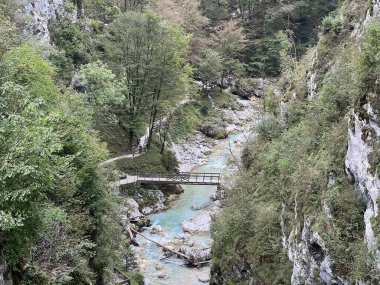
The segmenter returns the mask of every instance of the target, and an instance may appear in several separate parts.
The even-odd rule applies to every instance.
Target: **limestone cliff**
[[[246,146],[245,164],[249,166],[247,172],[238,182],[239,189],[234,194],[245,193],[245,201],[233,198],[214,229],[215,244],[213,249],[214,259],[211,284],[277,284],[308,285],[321,284],[377,284],[380,271],[379,199],[380,193],[379,167],[380,141],[380,103],[378,87],[380,81],[378,73],[379,63],[375,59],[379,40],[377,31],[380,21],[380,1],[367,2],[351,0],[345,1],[338,11],[325,19],[321,29],[319,42],[300,62],[295,68],[292,83],[287,79],[280,79],[278,84],[268,91],[265,104],[276,102],[278,107],[273,111],[278,117],[274,123],[282,125],[285,130],[278,131],[278,135],[264,141],[256,141]],[[253,222],[242,222],[242,226],[235,225],[241,216]],[[269,240],[261,239],[260,231],[266,231]],[[266,270],[273,270],[276,277],[265,275]],[[236,239],[228,239],[226,235],[231,235]],[[231,254],[230,250],[234,250],[237,254]],[[222,229],[231,227],[235,230]]]
[[[25,29],[25,34],[28,36],[32,35],[45,42],[50,42],[49,26],[56,18],[64,15],[69,14],[71,18],[75,21],[77,16],[77,11],[71,1],[65,0],[27,0],[21,14],[27,15],[27,21]],[[73,7],[69,7],[70,4]]]

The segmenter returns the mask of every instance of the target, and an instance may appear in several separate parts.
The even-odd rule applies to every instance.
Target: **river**
[[[146,285],[188,285],[209,284],[203,280],[203,284],[199,279],[207,279],[210,272],[210,266],[205,266],[199,269],[186,267],[183,260],[173,257],[162,259],[163,254],[161,248],[139,236],[138,241],[140,246],[134,248],[144,277]],[[143,233],[149,238],[166,245],[173,243],[177,238],[185,235],[182,228],[182,222],[193,219],[204,210],[193,210],[191,206],[201,206],[209,202],[211,196],[216,192],[216,186],[195,186],[183,185],[184,192],[179,199],[171,203],[170,208],[163,212],[155,214],[149,216],[153,226],[159,225],[162,229],[163,235],[154,234],[148,229]],[[214,172],[221,173],[224,178],[237,171],[237,167],[231,164],[231,150],[235,157],[239,157],[241,150],[241,142],[245,141],[249,132],[248,127],[252,125],[247,122],[246,127],[240,132],[230,134],[227,139],[217,141],[212,152],[208,157],[206,164],[193,168],[192,172]],[[203,232],[191,235],[191,240],[194,240],[196,248],[210,248],[212,241],[210,232]]]

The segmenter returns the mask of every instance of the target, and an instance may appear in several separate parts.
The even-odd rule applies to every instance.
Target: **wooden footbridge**
[[[149,184],[170,184],[193,185],[215,185],[219,187],[221,183],[221,173],[205,173],[183,172],[178,173],[140,173],[133,176],[129,175],[121,178],[119,182],[115,182],[116,186],[126,185],[134,183]]]

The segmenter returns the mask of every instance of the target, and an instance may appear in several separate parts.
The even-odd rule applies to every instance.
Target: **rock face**
[[[166,200],[162,191],[158,190],[151,190],[150,192],[149,190],[149,195],[155,202],[154,206],[152,207],[154,212],[159,212],[167,209],[167,208],[164,203],[165,203],[165,199]]]
[[[356,190],[361,193],[366,205],[364,216],[365,230],[365,240],[369,251],[376,258],[377,268],[380,272],[380,251],[378,246],[380,239],[375,233],[375,228],[379,225],[374,225],[373,221],[377,219],[379,212],[380,180],[376,165],[371,165],[371,158],[376,150],[380,145],[380,125],[379,108],[375,108],[371,106],[371,94],[368,95],[369,102],[362,106],[358,106],[360,109],[360,116],[357,111],[352,111],[348,129],[348,145],[346,154],[345,165],[346,172],[350,180],[355,186]],[[300,234],[297,227],[293,229],[288,238],[283,234],[283,245],[288,253],[289,260],[293,262],[292,285],[309,284],[318,284],[322,281],[326,284],[351,284],[353,283],[338,276],[333,276],[332,269],[333,260],[329,257],[328,252],[324,242],[317,232],[312,232],[309,221],[305,221],[301,234],[301,239],[297,244],[295,237]],[[354,31],[354,36],[360,39],[366,26],[374,19],[380,20],[380,0],[374,0],[362,25],[358,25],[360,31]],[[309,72],[307,85],[309,98],[312,99],[315,95],[317,86],[314,81],[316,76],[316,72]],[[328,218],[332,218],[328,205],[324,205],[323,208],[325,214]],[[333,186],[335,180],[330,177],[328,187]],[[314,66],[318,56],[316,53],[311,66]],[[359,282],[356,284],[363,284]]]
[[[310,228],[310,221],[306,220],[304,223],[301,233],[301,239],[297,241],[296,237],[299,233],[299,228],[293,228],[288,238],[283,234],[283,245],[285,249],[287,249],[289,259],[293,264],[293,271],[291,281],[292,285],[314,284],[318,284],[322,281],[326,284],[340,284],[344,285],[349,283],[341,278],[333,275],[331,267],[332,262],[329,256],[324,242],[317,232],[312,232]]]
[[[380,168],[380,103],[378,91],[369,91],[368,94],[356,94],[362,101],[352,109],[347,131],[347,147],[344,166],[349,179],[363,198],[365,206],[364,217],[365,230],[363,234],[369,255],[374,257],[379,275],[380,269],[380,243],[379,218],[380,184],[379,174]],[[357,284],[376,284],[374,283],[365,283],[359,280],[348,280],[349,276],[336,276],[344,273],[338,271],[335,266],[331,247],[329,252],[328,242],[322,238],[323,234],[322,229],[317,226],[314,214],[305,214],[299,210],[303,207],[297,204],[297,196],[288,209],[283,203],[283,210],[280,218],[282,231],[282,245],[291,264],[291,280],[287,280],[286,284],[301,285],[338,284],[342,285]],[[323,59],[319,58],[317,50],[310,60],[309,69],[306,73],[304,82],[310,102],[319,96],[318,91],[324,83],[320,80],[328,69],[334,71],[334,60],[320,67]],[[217,266],[212,273],[212,284],[220,285],[225,283],[223,278],[235,277],[239,280],[243,280],[242,284],[256,284],[255,279],[250,273],[242,278],[243,272],[248,272],[249,265],[244,267],[245,261],[241,260],[232,265],[226,272],[222,272]],[[355,41],[359,42],[365,33],[367,25],[374,21],[380,22],[380,0],[374,0],[368,10],[366,18],[356,19],[355,30],[346,33]],[[336,219],[330,210],[328,203],[321,199],[321,212],[317,215],[326,219]],[[334,174],[330,173],[326,180],[327,190],[336,184]],[[284,115],[289,111],[286,102],[280,102],[280,111]],[[352,1],[352,6],[366,5],[359,1]],[[379,79],[372,83],[378,87]],[[239,269],[235,272],[234,267]]]
[[[351,119],[351,126],[348,132],[348,147],[346,159],[346,168],[347,174],[351,177],[355,184],[357,190],[361,192],[364,198],[366,204],[366,208],[364,216],[365,226],[365,239],[369,250],[374,253],[377,260],[378,268],[380,271],[380,252],[377,243],[379,237],[376,237],[374,233],[374,226],[371,222],[371,220],[377,217],[379,213],[378,197],[380,196],[380,181],[378,175],[370,164],[370,155],[374,150],[371,145],[375,144],[380,141],[380,129],[377,122],[377,117],[374,113],[368,112],[368,120],[362,120],[354,113]]]
[[[66,14],[64,7],[65,3],[72,3],[72,1],[66,0],[28,0],[21,13],[31,16],[25,28],[25,33],[28,35],[34,35],[39,39],[45,42],[50,42],[49,28],[49,24],[58,17]],[[76,18],[76,10],[74,9],[70,12],[70,16],[75,22]]]
[[[128,199],[126,203],[126,207],[128,215],[128,218],[131,220],[137,219],[142,217],[143,215],[139,210],[139,206],[137,202],[133,199]]]

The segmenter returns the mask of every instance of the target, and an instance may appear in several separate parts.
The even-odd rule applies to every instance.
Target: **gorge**
[[[380,0],[295,0],[289,1],[225,0],[0,0],[0,285],[163,284],[258,285],[380,284],[379,214],[380,170]],[[139,173],[179,174],[184,172],[221,173],[223,178],[220,193],[214,186],[145,184],[136,182]],[[186,266],[186,260],[175,255],[173,251],[188,256],[202,256],[196,266]]]

